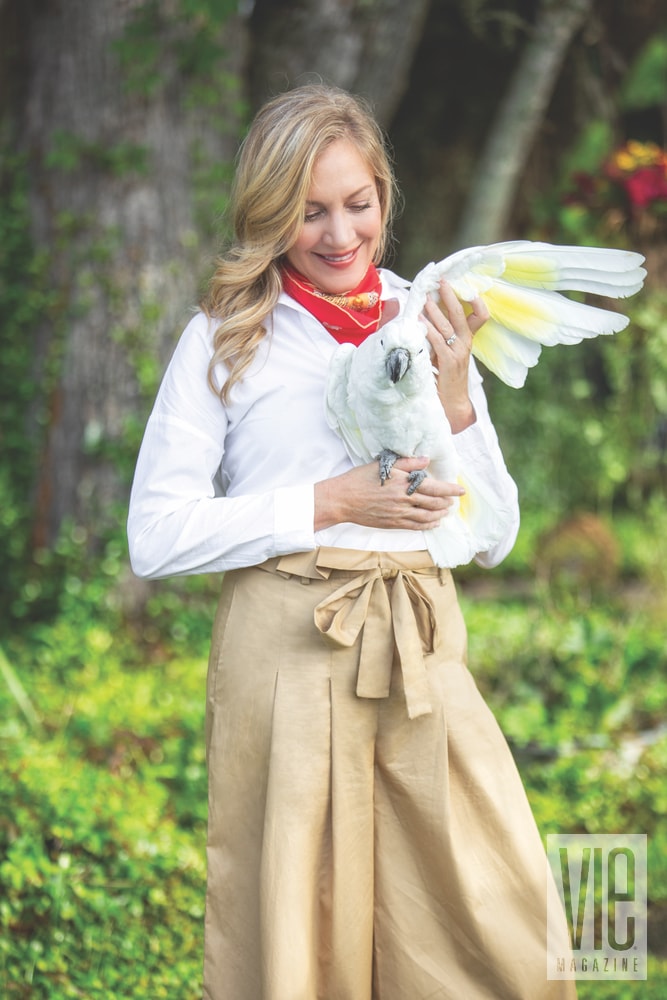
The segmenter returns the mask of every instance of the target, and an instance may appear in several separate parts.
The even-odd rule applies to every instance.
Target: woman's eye
[[[310,212],[305,214],[304,219],[305,222],[311,222],[315,221],[319,218],[321,213],[319,211]]]
[[[361,212],[369,209],[371,206],[369,202],[361,204],[355,204],[350,206],[351,210],[355,212]]]

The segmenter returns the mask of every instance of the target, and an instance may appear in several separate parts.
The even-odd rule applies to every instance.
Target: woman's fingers
[[[471,342],[473,336],[489,318],[489,311],[484,301],[479,297],[464,305],[458,299],[449,283],[443,279],[440,283],[439,289],[440,305],[429,298],[424,308],[424,313],[432,325],[441,335],[446,342],[454,336],[453,344],[460,338],[467,343]]]
[[[487,306],[483,299],[477,298],[470,303],[472,311],[467,318],[468,325],[473,335],[485,324],[490,317],[490,314]]]
[[[413,481],[410,474],[425,469],[429,461],[424,458],[407,458],[398,460],[393,467],[391,477],[380,486],[378,476],[377,485],[381,491],[387,491],[383,496],[379,496],[376,489],[368,499],[370,515],[385,515],[394,522],[393,526],[398,527],[427,528],[436,526],[449,511],[455,497],[461,496],[465,492],[457,483],[444,483],[428,475],[422,481],[416,489],[412,489]]]
[[[445,501],[447,505],[451,505],[452,498],[464,495],[465,491],[458,483],[450,483],[441,481],[427,474],[413,494],[419,492],[419,497],[425,504],[436,506],[441,501]],[[410,474],[427,468],[429,459],[420,457],[418,458],[401,458],[394,464],[394,469],[405,474],[405,479],[410,485],[412,482]]]
[[[324,487],[328,502],[338,511],[337,518],[372,527],[391,528],[426,529],[435,527],[451,508],[454,498],[462,495],[465,491],[456,483],[444,483],[428,475],[415,491],[409,492],[412,481],[409,473],[427,468],[428,458],[400,458],[395,464],[388,479],[381,484],[377,462],[357,467],[318,486]],[[332,522],[327,520],[322,522],[322,526]]]

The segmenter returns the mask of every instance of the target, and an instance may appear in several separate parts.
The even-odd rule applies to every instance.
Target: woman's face
[[[329,294],[342,294],[351,290],[361,281],[373,259],[382,231],[381,210],[374,176],[355,145],[350,140],[340,139],[330,144],[316,160],[306,204],[304,222],[298,238],[286,255],[288,262],[318,289]]]

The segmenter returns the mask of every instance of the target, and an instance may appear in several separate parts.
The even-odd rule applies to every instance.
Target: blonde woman
[[[208,872],[204,972],[205,1000],[538,1000],[573,996],[568,984],[547,981],[545,933],[546,864],[539,836],[508,748],[466,667],[466,635],[450,572],[433,566],[422,533],[443,518],[460,487],[428,477],[413,496],[407,493],[409,472],[428,465],[428,457],[399,460],[389,481],[381,488],[376,463],[353,468],[341,440],[326,426],[324,400],[328,363],[339,342],[358,343],[404,306],[408,284],[379,266],[390,234],[395,182],[380,130],[365,106],[343,91],[314,85],[272,99],[258,114],[241,149],[233,194],[235,242],[219,262],[202,307],[182,335],[159,392],[138,459],[127,524],[133,568],[142,577],[225,571],[209,663],[206,733],[209,776]],[[505,467],[469,348],[486,315],[480,301],[467,319],[450,289],[442,284],[443,310],[430,303],[424,313],[441,392],[460,458],[485,469],[489,487],[516,512],[512,526],[496,547],[475,557],[482,566],[495,566],[513,546],[519,521],[515,486]],[[418,642],[406,656],[404,631]],[[396,612],[399,605],[410,608],[408,623]],[[427,698],[414,702],[414,681]]]

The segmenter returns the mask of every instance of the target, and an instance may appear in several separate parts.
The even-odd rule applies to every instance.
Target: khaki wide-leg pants
[[[209,772],[208,884],[205,934],[204,997],[209,1000],[546,1000],[575,997],[573,984],[547,980],[546,895],[556,889],[548,879],[545,853],[509,749],[466,667],[466,633],[450,572],[433,567],[426,553],[383,554],[324,548],[226,574],[214,630],[207,691],[207,748]],[[565,922],[558,953],[567,953]]]

